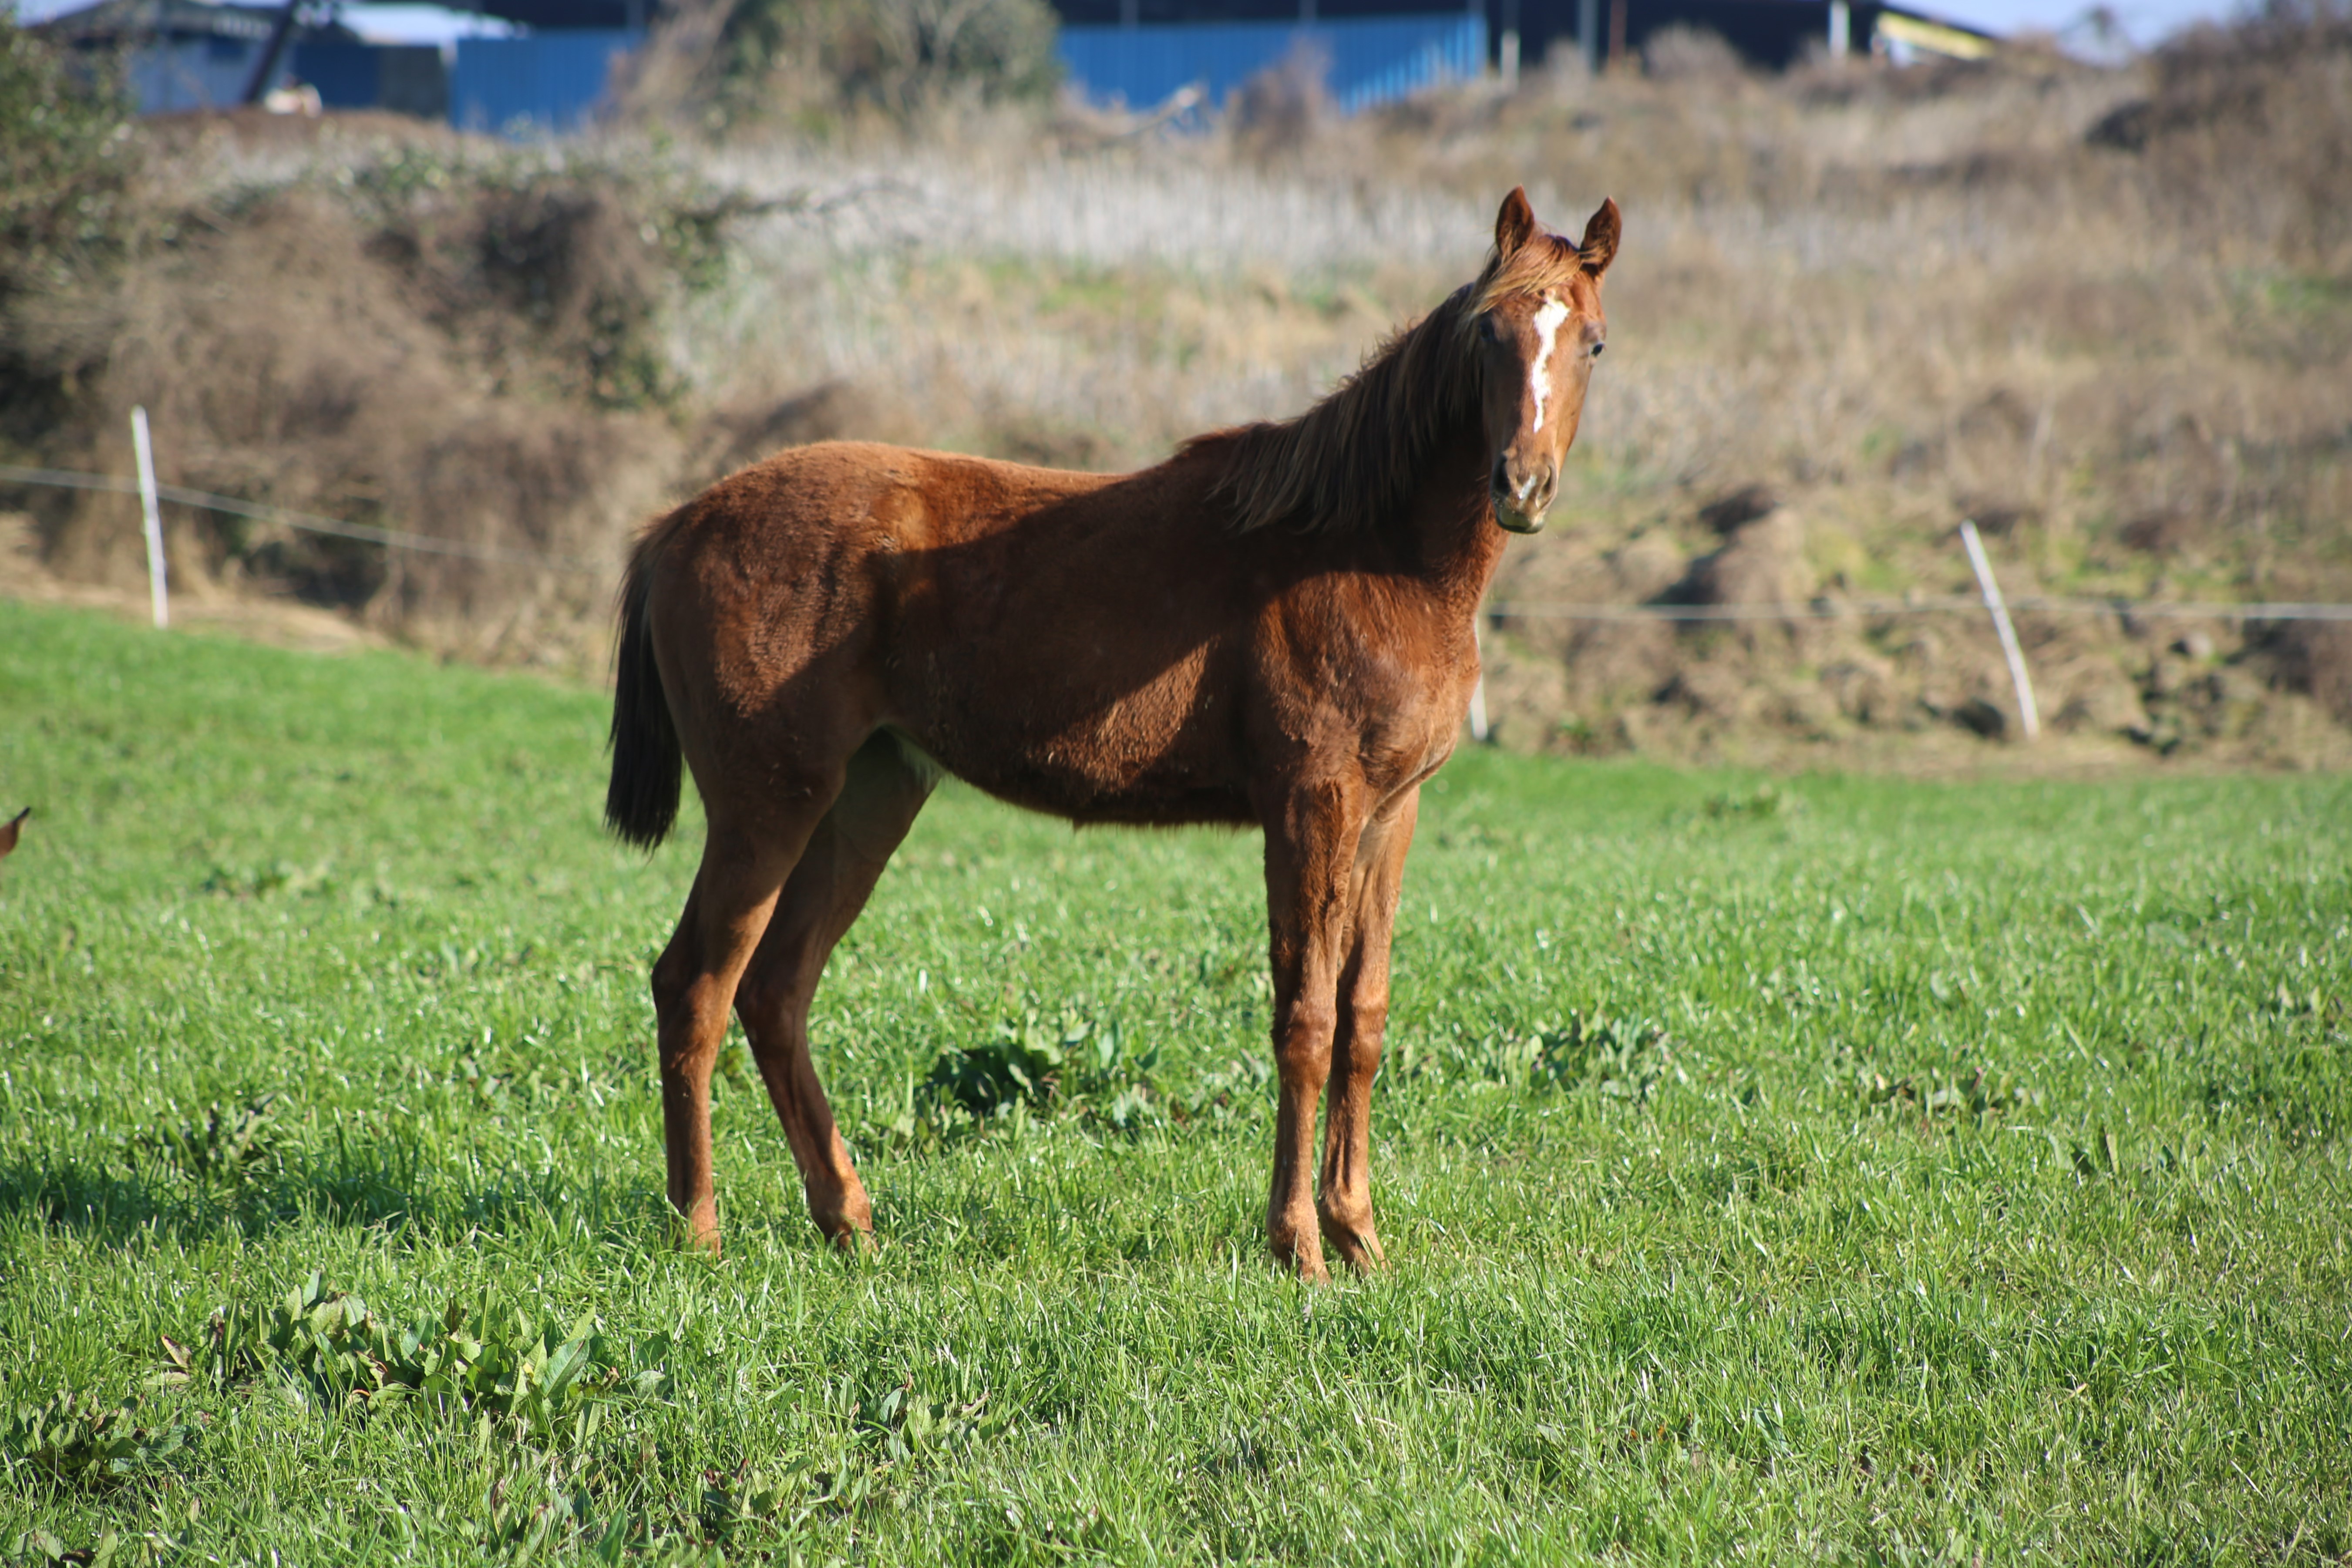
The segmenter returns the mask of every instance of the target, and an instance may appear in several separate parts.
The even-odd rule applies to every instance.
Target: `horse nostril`
[[[1490,479],[1490,487],[1493,492],[1498,494],[1508,494],[1509,487],[1507,458],[1498,457],[1495,462]]]

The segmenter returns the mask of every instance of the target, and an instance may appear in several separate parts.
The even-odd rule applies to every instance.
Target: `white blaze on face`
[[[1549,377],[1549,362],[1554,351],[1557,331],[1571,313],[1569,306],[1554,296],[1547,295],[1532,320],[1538,340],[1538,350],[1529,371],[1529,389],[1534,406],[1533,430],[1539,432],[1544,426],[1547,403],[1550,395]]]

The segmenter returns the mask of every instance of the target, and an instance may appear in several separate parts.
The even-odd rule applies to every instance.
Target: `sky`
[[[2045,0],[1910,0],[1906,6],[1993,33],[2007,34],[2028,28],[2056,32],[2080,22],[2091,9],[2089,3],[2052,5]],[[2231,0],[2112,0],[2106,7],[2134,43],[2145,47],[2199,20],[2223,20],[2246,7]]]
[[[483,27],[480,19],[426,4],[352,4],[341,7],[343,20],[364,37],[382,42],[438,42],[472,33],[506,30],[496,22]],[[2084,0],[1911,0],[1916,9],[2000,35],[2029,27],[2061,33],[2080,23],[2091,7]],[[2242,8],[2242,0],[2112,0],[2107,7],[2132,42],[2144,47],[2196,21],[2223,18]],[[19,18],[30,22],[87,5],[90,0],[17,0]]]
[[[347,4],[337,7],[340,18],[370,41],[391,43],[440,43],[466,36],[501,36],[512,30],[503,23],[427,4]],[[32,22],[86,6],[94,0],[16,0],[16,15],[21,21]],[[250,5],[263,0],[243,0]]]

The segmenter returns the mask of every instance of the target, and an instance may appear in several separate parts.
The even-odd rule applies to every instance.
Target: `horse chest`
[[[1326,716],[1322,746],[1352,748],[1366,783],[1377,795],[1408,787],[1434,772],[1451,753],[1476,672],[1475,654],[1466,646],[1456,651],[1442,626],[1391,618],[1384,637],[1354,639],[1300,673],[1289,699],[1299,713]]]

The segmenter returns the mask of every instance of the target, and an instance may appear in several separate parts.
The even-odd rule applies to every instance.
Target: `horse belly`
[[[918,743],[950,771],[986,792],[1017,805],[1084,823],[1159,824],[1252,822],[1255,818],[1236,754],[1227,705],[1192,672],[1172,672],[1075,717],[1064,717],[1049,691],[1002,691],[992,700],[975,691],[916,729]]]

